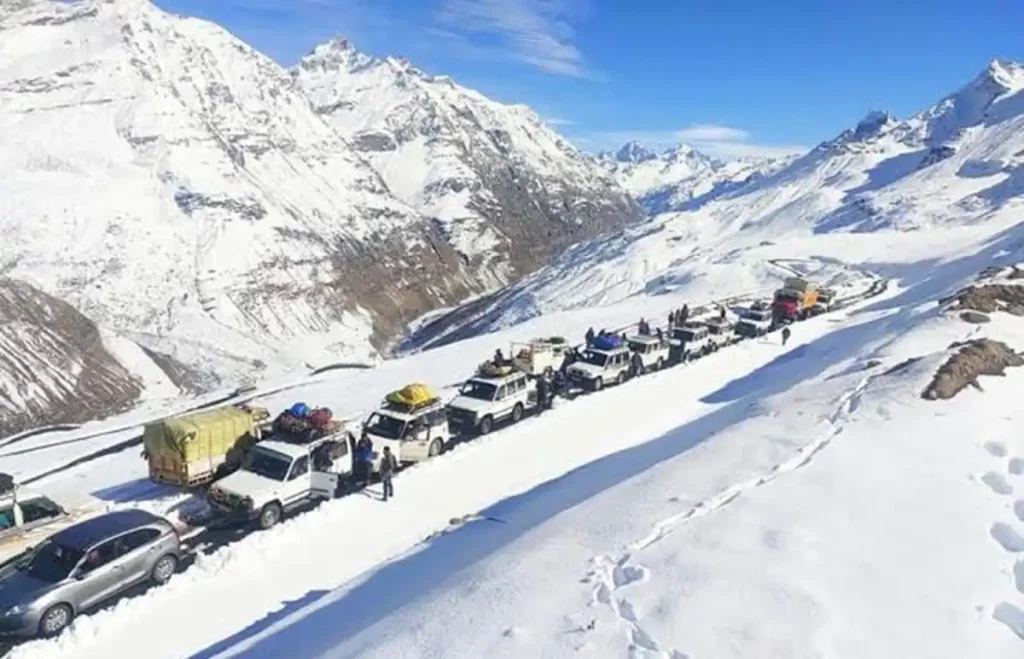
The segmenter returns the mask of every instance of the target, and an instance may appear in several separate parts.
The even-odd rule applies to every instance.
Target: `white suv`
[[[695,323],[688,323],[674,329],[669,340],[671,361],[675,363],[694,360],[709,353],[713,350],[713,345],[709,330],[706,325]]]
[[[537,406],[536,383],[523,372],[514,371],[506,375],[490,377],[479,375],[469,379],[463,385],[459,393],[447,406],[448,418],[460,434],[470,433],[484,435],[489,433],[497,422],[507,419],[513,423],[518,422],[526,411]]]
[[[363,429],[373,443],[373,470],[378,472],[384,446],[388,446],[398,462],[402,464],[421,462],[442,453],[450,444],[451,434],[445,409],[440,400],[435,400],[423,406],[412,410],[407,407],[388,403],[373,412],[364,424]]]
[[[256,521],[261,529],[267,529],[277,524],[285,513],[315,499],[331,499],[337,495],[339,479],[351,472],[350,446],[343,438],[338,436],[315,441],[306,445],[273,440],[267,440],[250,447],[239,470],[215,482],[209,490],[208,499],[212,509],[221,516],[242,521]],[[322,453],[331,453],[330,465],[321,458]]]
[[[736,334],[746,337],[757,337],[762,336],[771,331],[773,320],[772,314],[770,309],[760,309],[752,308],[743,312],[735,327]]]
[[[620,384],[629,378],[631,353],[628,347],[622,346],[608,350],[589,348],[583,351],[579,360],[568,367],[565,375],[573,385],[596,391],[602,389],[605,384],[611,383]]]
[[[733,326],[726,320],[718,318],[713,318],[703,321],[707,327],[712,346],[714,352],[735,342],[736,338],[735,332]]]
[[[633,353],[639,355],[645,371],[661,370],[669,359],[669,342],[655,335],[636,335],[626,337],[626,344]]]

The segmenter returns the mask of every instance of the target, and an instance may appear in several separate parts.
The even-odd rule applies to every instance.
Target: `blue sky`
[[[773,3],[766,0],[445,0],[155,0],[165,10],[212,19],[281,63],[290,64],[334,34],[348,38],[360,49],[373,55],[402,55],[429,72],[445,74],[500,101],[529,104],[562,132],[589,150],[612,148],[631,138],[660,145],[682,140],[716,155],[769,154],[813,145],[852,125],[870,109],[884,109],[903,116],[928,106],[970,80],[994,57],[1024,60],[1024,0],[787,0]]]

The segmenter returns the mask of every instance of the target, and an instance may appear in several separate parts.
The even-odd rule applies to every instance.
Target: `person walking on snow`
[[[791,335],[791,331],[789,327],[784,327],[781,334],[782,340],[782,345],[785,346],[787,342]]]
[[[550,402],[551,388],[546,375],[542,375],[537,381],[537,399],[538,401],[537,412],[539,416],[544,410],[550,409],[551,401]]]
[[[380,465],[380,476],[383,489],[383,501],[387,501],[389,497],[394,497],[394,492],[392,479],[394,472],[398,468],[397,460],[390,450],[390,447],[385,446],[383,450],[383,454]]]

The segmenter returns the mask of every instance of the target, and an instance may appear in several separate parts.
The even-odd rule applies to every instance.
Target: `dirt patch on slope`
[[[1004,343],[985,338],[981,338],[962,343],[953,344],[953,348],[959,347],[959,351],[948,359],[938,370],[932,381],[921,395],[925,400],[950,399],[969,385],[980,390],[979,375],[1003,376],[1006,368],[1024,365],[1024,358]]]
[[[943,304],[953,303],[951,308],[955,310],[967,310],[985,313],[992,313],[998,311],[1002,311],[1019,316],[1024,316],[1024,285],[986,284],[966,288],[950,298],[942,299]]]

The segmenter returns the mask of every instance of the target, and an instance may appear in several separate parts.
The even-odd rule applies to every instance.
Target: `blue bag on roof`
[[[290,414],[296,417],[300,418],[304,418],[309,415],[310,410],[308,406],[303,402],[296,402],[289,410]]]
[[[621,345],[621,338],[617,335],[596,336],[593,342],[593,347],[599,350],[611,350],[617,348]]]

